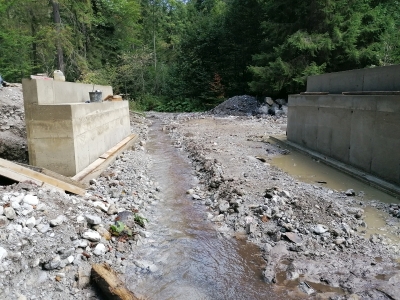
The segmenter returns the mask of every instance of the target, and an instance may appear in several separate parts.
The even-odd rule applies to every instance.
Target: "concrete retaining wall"
[[[307,77],[307,92],[328,92],[332,94],[341,94],[342,92],[361,91],[400,91],[400,65],[392,65],[394,66],[377,67],[373,68],[353,70],[326,74]]]
[[[289,96],[287,139],[302,146],[343,162],[390,182],[400,185],[400,95],[349,95],[330,94],[326,95],[293,95]],[[348,91],[393,91],[400,90],[400,66],[385,67],[328,74],[309,77],[307,87],[307,92],[313,92],[328,91],[332,93]]]
[[[73,176],[91,163],[104,153],[130,134],[129,106],[127,101],[90,103],[83,103],[89,99],[89,92],[96,88],[103,92],[103,98],[107,95],[113,94],[111,86],[96,86],[85,84],[45,80],[23,79],[23,90],[29,154],[29,160],[31,165],[43,167],[67,176]]]

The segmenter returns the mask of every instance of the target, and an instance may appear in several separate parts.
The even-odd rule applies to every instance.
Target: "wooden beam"
[[[35,181],[39,181],[50,185],[63,190],[79,195],[83,195],[86,193],[85,189],[79,187],[70,183],[61,180],[35,171],[12,162],[0,158],[0,167],[7,169],[13,172],[19,174],[25,178],[29,178],[28,180]]]
[[[96,177],[109,165],[114,161],[117,155],[130,146],[138,139],[138,134],[131,134],[116,145],[104,153],[96,160],[88,166],[71,178],[76,181],[78,181],[83,183],[87,183],[90,179]]]
[[[30,181],[34,183],[39,186],[43,186],[43,182],[39,180],[36,180],[32,178],[19,173],[13,171],[8,169],[1,166],[0,167],[0,175],[8,178],[18,182]]]
[[[106,264],[93,264],[91,272],[91,279],[94,284],[104,293],[105,299],[118,300],[139,300],[133,293],[126,288],[124,283],[120,280],[114,270],[110,269],[112,268]]]

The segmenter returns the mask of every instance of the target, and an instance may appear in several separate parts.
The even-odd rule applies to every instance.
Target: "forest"
[[[386,0],[191,0],[184,1],[173,0],[0,0],[0,73],[7,82],[18,82],[32,74],[47,73],[50,77],[55,69],[61,69],[69,81],[112,85],[115,91],[130,99],[134,109],[141,110],[176,111],[199,111],[211,108],[231,96],[247,94],[262,97],[286,98],[288,94],[304,91],[307,75],[400,63],[400,7],[398,1]]]

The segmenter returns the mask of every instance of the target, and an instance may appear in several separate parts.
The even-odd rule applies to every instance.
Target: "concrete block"
[[[43,167],[67,176],[72,176],[86,167],[104,153],[130,134],[129,106],[127,101],[115,102],[84,103],[89,97],[89,93],[94,89],[102,90],[104,97],[113,94],[111,87],[77,83],[40,80],[29,80],[23,79],[24,103],[26,116],[29,158],[31,164]]]

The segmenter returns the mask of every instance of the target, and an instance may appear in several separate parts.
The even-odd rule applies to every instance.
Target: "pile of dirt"
[[[26,163],[28,162],[26,131],[24,109],[23,103],[22,86],[21,84],[13,84],[11,86],[0,88],[0,116],[1,114],[0,122],[0,157],[6,159]]]

